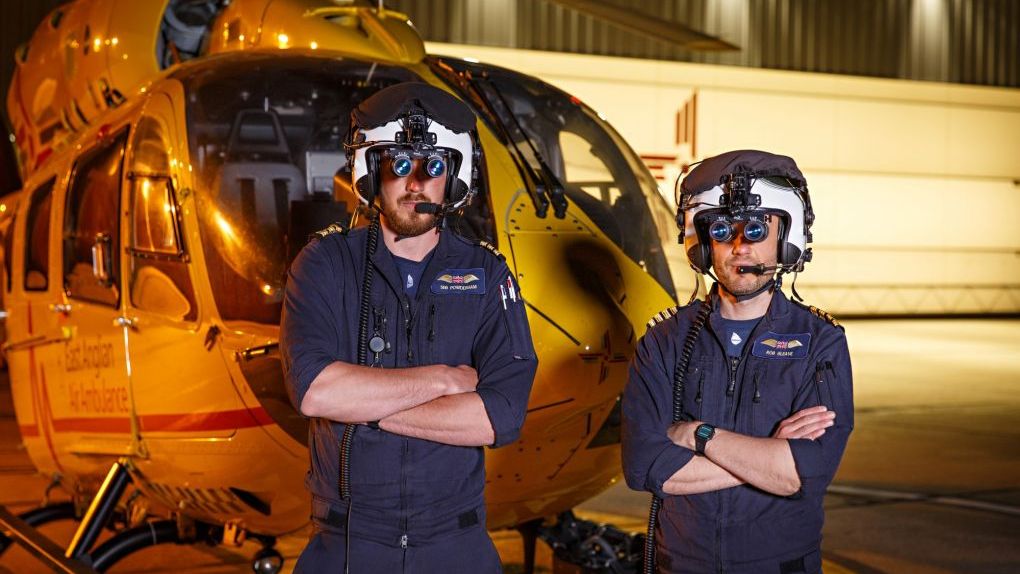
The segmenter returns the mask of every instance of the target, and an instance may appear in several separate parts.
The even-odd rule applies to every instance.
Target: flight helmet
[[[347,144],[348,162],[352,167],[352,183],[361,201],[368,206],[372,205],[378,194],[382,166],[388,164],[395,174],[402,177],[410,175],[414,160],[419,160],[421,167],[429,177],[447,176],[442,213],[453,212],[467,205],[475,194],[474,178],[478,154],[471,132],[475,127],[476,117],[466,104],[443,90],[422,82],[404,82],[382,89],[360,103],[351,113],[351,135]]]
[[[712,265],[712,239],[729,242],[735,232],[735,224],[743,223],[743,234],[747,241],[769,241],[768,217],[779,217],[779,236],[771,239],[778,241],[777,269],[779,273],[802,271],[805,263],[811,260],[811,249],[806,246],[813,240],[810,229],[814,220],[806,180],[792,158],[755,150],[738,150],[721,154],[702,161],[685,177],[678,181],[677,200],[678,209],[676,220],[680,230],[680,237],[692,268],[702,274],[710,273]]]

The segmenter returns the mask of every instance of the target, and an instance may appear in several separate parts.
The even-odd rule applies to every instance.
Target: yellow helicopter
[[[672,213],[640,159],[611,127],[581,101],[533,77],[480,63],[429,55],[407,16],[367,2],[316,0],[167,1],[79,0],[52,11],[16,55],[17,69],[7,98],[23,189],[0,199],[6,340],[3,344],[19,428],[32,463],[75,501],[14,516],[0,506],[0,523],[10,539],[28,546],[50,567],[63,572],[104,571],[125,555],[157,542],[255,538],[265,544],[253,563],[260,573],[278,570],[282,560],[271,545],[276,537],[306,526],[310,507],[303,481],[307,468],[307,422],[291,407],[284,389],[278,347],[281,301],[287,265],[313,232],[348,217],[357,204],[343,178],[349,112],[362,98],[398,81],[421,80],[446,89],[471,104],[479,117],[476,134],[483,151],[478,199],[449,224],[462,234],[499,246],[522,287],[540,363],[521,439],[487,455],[488,527],[530,532],[530,560],[539,523],[555,517],[572,521],[569,511],[619,479],[619,405],[629,359],[647,320],[697,283],[676,241]],[[565,552],[606,563],[628,548],[585,548],[579,521],[541,534]],[[81,520],[69,548],[57,548],[33,529],[57,518]],[[117,513],[124,528],[97,548],[96,537]]]

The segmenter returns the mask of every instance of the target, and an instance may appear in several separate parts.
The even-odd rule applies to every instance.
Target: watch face
[[[714,429],[711,425],[703,424],[696,429],[696,437],[703,439],[707,439],[711,438],[714,434]]]

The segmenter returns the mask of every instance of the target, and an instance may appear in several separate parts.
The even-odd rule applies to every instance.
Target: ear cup
[[[365,159],[367,168],[367,173],[356,182],[356,189],[367,205],[371,206],[378,192],[379,170],[381,162],[379,152],[370,149],[365,155]]]
[[[460,201],[467,195],[469,188],[458,176],[463,164],[463,159],[460,153],[456,150],[449,150],[448,161],[447,180],[444,195],[444,200],[446,203],[455,204]]]
[[[781,265],[791,265],[797,262],[801,254],[801,250],[795,245],[787,240],[790,227],[789,217],[784,214],[776,214],[779,229],[778,238],[777,263]]]
[[[801,257],[801,250],[795,245],[789,242],[784,241],[781,245],[778,260],[781,265],[791,265],[796,263]]]
[[[711,267],[711,247],[702,242],[692,247],[688,250],[687,255],[692,266],[697,271],[701,273],[706,273]]]

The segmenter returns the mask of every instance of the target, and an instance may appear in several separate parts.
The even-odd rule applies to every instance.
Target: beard
[[[409,201],[427,202],[430,200],[423,194],[406,194],[391,201],[381,201],[381,211],[389,228],[400,237],[416,237],[434,228],[437,222],[436,216],[432,214],[424,214],[415,212],[407,213],[400,210],[400,202]]]
[[[721,269],[717,268],[716,270],[719,281],[726,290],[731,294],[735,296],[749,295],[760,289],[774,278],[774,273],[767,273],[759,275],[749,273],[745,274],[739,273],[730,266],[734,263],[729,263]],[[754,266],[761,262],[749,263],[742,263],[738,265]],[[767,265],[774,265],[774,262]]]

